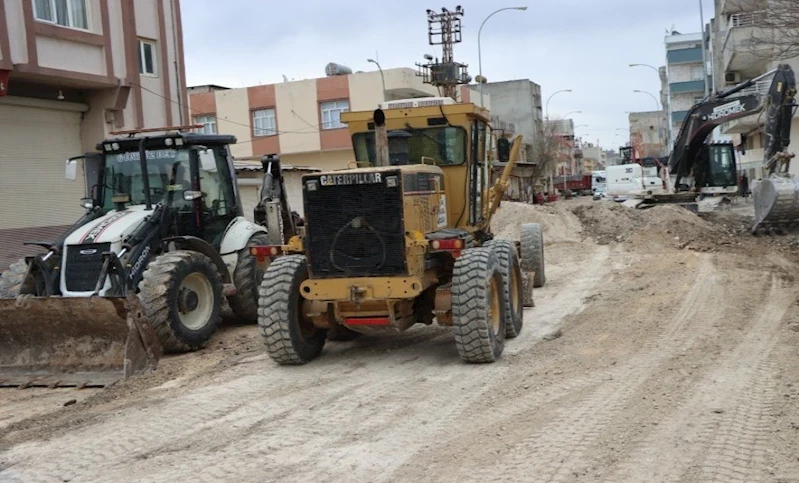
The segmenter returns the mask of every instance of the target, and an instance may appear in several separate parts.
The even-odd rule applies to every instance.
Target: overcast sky
[[[655,101],[647,95],[631,92],[635,89],[646,90],[658,97],[659,81],[656,72],[645,67],[629,68],[630,63],[646,63],[657,67],[665,63],[664,36],[672,26],[681,33],[700,32],[699,0],[505,0],[498,2],[463,0],[463,41],[455,46],[455,59],[468,64],[471,76],[478,75],[477,33],[481,22],[494,10],[508,6],[529,6],[527,11],[502,11],[485,23],[481,37],[483,72],[490,82],[527,78],[541,85],[544,101],[559,89],[572,89],[573,93],[559,93],[549,103],[550,116],[554,118],[576,110],[583,113],[571,115],[576,125],[589,125],[577,129],[577,134],[606,148],[616,148],[627,139],[617,128],[628,128],[626,111],[655,110]],[[235,87],[281,82],[284,74],[290,79],[322,78],[327,62],[344,64],[355,70],[375,70],[365,59],[376,56],[384,69],[415,66],[426,52],[440,57],[440,48],[427,45],[426,9],[454,8],[458,3],[447,4],[428,1],[308,0],[193,0],[182,2],[188,85],[211,84]],[[704,0],[705,23],[713,16],[713,0]]]

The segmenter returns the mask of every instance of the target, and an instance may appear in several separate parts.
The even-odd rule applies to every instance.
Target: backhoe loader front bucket
[[[774,175],[752,183],[752,191],[755,210],[755,223],[753,227],[753,232],[762,229],[777,229],[788,230],[799,227],[799,182],[794,176],[786,177]]]
[[[154,332],[144,317],[144,311],[137,297],[133,295],[128,297],[92,297],[82,298],[21,296],[15,299],[0,299],[0,386],[103,387],[125,378],[155,369],[163,351]]]

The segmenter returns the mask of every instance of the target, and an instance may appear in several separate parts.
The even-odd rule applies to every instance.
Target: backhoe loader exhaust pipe
[[[34,386],[57,387],[104,387],[131,376],[155,370],[163,350],[154,332],[145,319],[144,312],[137,296],[119,297],[37,297],[21,295],[15,299],[0,299],[0,387],[30,387]]]

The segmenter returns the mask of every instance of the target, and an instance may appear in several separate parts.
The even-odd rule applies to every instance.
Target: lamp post
[[[582,111],[572,111],[563,116],[564,119],[566,119],[572,114],[582,114]]]
[[[367,62],[373,63],[378,67],[381,77],[383,93],[383,100],[385,103],[386,99],[386,88],[384,74],[382,69],[380,65],[376,60],[372,59],[367,59]]]
[[[563,90],[556,91],[556,92],[549,96],[545,104],[545,116],[548,120],[549,119],[548,112],[548,107],[549,103],[552,98],[553,97],[559,93],[566,92],[572,92],[572,90],[570,89],[565,89]]]
[[[662,154],[662,130],[661,115],[662,109],[661,111],[660,105],[656,97],[652,93],[645,91],[639,90],[635,90],[632,92],[647,94],[655,100],[658,120],[658,132],[657,141],[659,145],[658,155]]]
[[[647,64],[632,63],[634,64],[629,64],[629,67],[636,67],[640,66],[647,67],[653,69],[660,77],[660,70],[655,67],[651,65]]]
[[[483,86],[485,79],[482,74],[481,45],[481,35],[482,29],[487,20],[497,13],[507,10],[516,10],[523,11],[527,10],[527,6],[521,6],[517,7],[506,7],[496,10],[487,16],[481,24],[478,31],[478,64],[480,80],[480,108],[484,107],[484,103]]]

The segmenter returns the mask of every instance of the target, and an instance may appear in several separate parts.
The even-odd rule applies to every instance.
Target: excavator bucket
[[[0,386],[30,387],[35,386],[58,387],[104,387],[128,377],[155,369],[162,353],[162,348],[154,332],[144,317],[144,312],[137,296],[126,297],[92,297],[82,298],[21,296],[15,299],[0,299]]]
[[[752,189],[755,211],[755,223],[752,231],[763,229],[791,230],[799,226],[799,181],[794,177],[785,177],[773,175],[769,177],[753,183]]]

